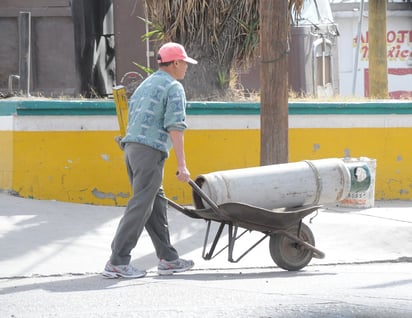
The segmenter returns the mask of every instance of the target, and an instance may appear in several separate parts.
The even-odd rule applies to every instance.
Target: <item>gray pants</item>
[[[131,257],[131,250],[135,247],[140,236],[145,227],[155,247],[156,254],[159,259],[173,260],[178,258],[178,254],[171,244],[168,227],[167,212],[167,202],[162,187],[164,165],[166,158],[166,154],[153,148],[137,143],[127,143],[125,149],[125,158],[127,170],[130,182],[132,186],[133,196],[129,201],[123,216],[118,226],[117,231],[111,245],[112,253],[110,260],[111,264],[116,265],[126,265],[130,263]]]

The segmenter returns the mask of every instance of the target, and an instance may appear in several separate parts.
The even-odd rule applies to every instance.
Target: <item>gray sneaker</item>
[[[146,271],[141,271],[129,264],[130,265],[113,265],[109,262],[108,261],[101,275],[107,278],[117,278],[121,277],[126,278],[140,278],[145,276],[146,275]]]
[[[161,275],[172,275],[173,273],[177,273],[186,271],[190,269],[194,266],[194,262],[192,260],[188,260],[180,259],[180,258],[173,261],[167,261],[163,259],[160,260],[158,266],[158,274]]]

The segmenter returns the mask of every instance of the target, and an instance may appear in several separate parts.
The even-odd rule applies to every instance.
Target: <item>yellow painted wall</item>
[[[31,197],[39,199],[55,199],[61,201],[102,204],[113,205],[124,205],[129,191],[123,159],[123,154],[113,140],[115,132],[94,131],[76,132],[14,132],[14,139],[15,150],[14,155],[14,162],[15,168],[13,182],[13,190],[23,197]]]
[[[9,131],[0,131],[0,189],[4,189],[8,190],[12,188],[13,159],[13,132]]]
[[[130,191],[123,160],[123,154],[113,140],[117,132],[111,131],[34,132],[26,131],[2,132],[0,134],[0,143],[2,154],[0,158],[0,185],[2,189],[17,191],[20,196],[72,202],[111,205],[125,205]],[[292,128],[289,132],[289,154],[290,162],[311,159],[351,156],[356,158],[361,156],[377,159],[377,167],[375,199],[393,199],[412,200],[412,128]],[[255,129],[242,130],[188,130],[185,136],[187,162],[193,178],[200,174],[221,170],[255,166],[259,165],[260,141],[260,131]],[[192,203],[191,190],[188,185],[180,183],[175,177],[176,161],[172,152],[165,169],[165,190],[167,195],[176,202],[184,204]],[[4,156],[3,152],[13,148],[13,155]]]
[[[307,159],[312,159],[332,157],[340,157],[349,156],[354,158],[365,157],[376,159],[377,165],[375,191],[375,200],[382,200],[398,199],[407,200],[412,200],[412,128],[351,128],[329,129],[311,129],[291,129],[289,137],[290,151],[290,161],[297,161]]]
[[[186,161],[193,180],[198,175],[216,171],[248,167],[258,166],[260,153],[260,130],[188,130],[185,134]],[[187,185],[176,181],[175,173],[177,165],[174,154],[172,149],[170,157],[165,166],[165,193],[172,199],[182,203],[192,203],[191,188]]]
[[[53,199],[61,201],[114,205],[126,205],[130,190],[123,158],[123,153],[114,141],[117,132],[109,131],[89,131],[79,132],[14,132],[14,161],[15,169],[11,188],[21,196],[39,199]],[[258,165],[258,149],[259,131],[229,131],[225,130],[203,131],[196,130],[186,132],[186,147],[187,159],[193,178],[198,174],[219,170]],[[176,166],[176,161],[172,150],[165,167],[165,191],[169,197],[181,203],[191,203],[191,194],[189,186],[178,181],[175,176]],[[244,148],[243,143],[250,146]]]

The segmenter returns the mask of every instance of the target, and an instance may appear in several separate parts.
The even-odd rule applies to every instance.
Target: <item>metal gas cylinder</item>
[[[311,204],[324,204],[337,202],[345,198],[351,190],[361,191],[367,189],[370,184],[370,178],[362,178],[358,180],[353,172],[357,167],[352,166],[348,168],[343,160],[335,158],[310,160],[298,162],[263,166],[214,172],[198,176],[195,181],[205,194],[211,198],[217,205],[229,202],[239,202],[271,210],[276,208],[301,206]],[[194,205],[198,210],[209,206],[197,193],[193,192]],[[367,165],[362,167],[368,175]]]

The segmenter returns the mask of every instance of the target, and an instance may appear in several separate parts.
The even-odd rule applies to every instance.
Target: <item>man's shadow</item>
[[[221,270],[217,273],[212,270],[201,270],[205,272],[197,270],[192,270],[185,273],[164,276],[160,276],[155,272],[149,272],[146,277],[137,279],[126,279],[122,278],[114,279],[104,278],[100,274],[86,275],[74,275],[68,278],[67,276],[39,277],[16,279],[16,283],[11,286],[0,289],[0,295],[13,294],[41,290],[53,293],[65,293],[104,290],[113,290],[127,287],[147,285],[176,280],[213,282],[214,281],[246,280],[263,279],[267,280],[276,279],[289,279],[299,277],[321,276],[330,275],[336,275],[336,273],[330,272],[316,272],[308,270],[304,270],[297,272],[288,272],[275,267],[256,270],[252,270],[247,268],[241,268]],[[25,279],[28,283],[24,284]]]

